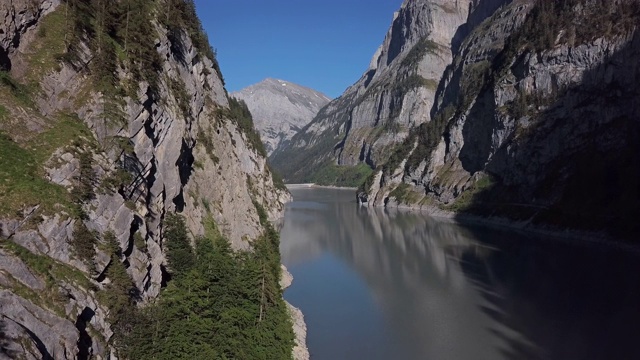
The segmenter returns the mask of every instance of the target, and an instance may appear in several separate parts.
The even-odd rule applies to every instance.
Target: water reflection
[[[345,190],[323,189],[293,191],[295,201],[288,206],[282,231],[281,249],[284,261],[295,277],[294,285],[286,293],[286,298],[303,309],[309,325],[308,342],[313,359],[367,358],[372,359],[552,359],[560,358],[601,359],[604,354],[634,355],[631,337],[640,336],[638,303],[637,260],[635,255],[612,253],[602,256],[603,249],[586,248],[529,238],[516,234],[456,226],[410,212],[360,207],[353,203],[353,193]]]

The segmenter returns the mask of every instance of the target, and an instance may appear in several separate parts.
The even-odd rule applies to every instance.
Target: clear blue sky
[[[366,71],[373,53],[382,42],[392,20],[394,11],[399,10],[402,0],[195,0],[198,13],[212,45],[216,49],[228,92],[232,92],[270,77],[286,80],[316,89],[331,97],[337,97]]]

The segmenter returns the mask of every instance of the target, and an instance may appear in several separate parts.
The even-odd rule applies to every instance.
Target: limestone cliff
[[[269,78],[230,95],[245,102],[252,114],[255,126],[259,133],[268,155],[272,154],[278,147],[291,140],[292,137],[313,119],[320,109],[330,101],[327,96],[312,89],[282,80]]]
[[[135,39],[125,36],[124,46],[114,45],[120,61],[106,77],[98,74],[107,64],[96,66],[110,44],[81,29],[72,3],[58,0],[16,0],[0,3],[0,156],[0,324],[2,354],[45,359],[108,358],[111,332],[108,320],[110,310],[101,299],[101,291],[111,282],[105,272],[113,260],[124,263],[142,302],[155,298],[166,280],[162,223],[166,213],[181,212],[193,237],[204,233],[206,224],[214,221],[236,249],[246,249],[262,231],[256,203],[263,206],[272,220],[278,218],[289,195],[285,188],[275,186],[265,159],[245,123],[235,117],[214,58],[195,42],[194,33],[178,26],[165,26],[160,19],[148,22],[149,44],[134,49]],[[118,260],[111,258],[109,238],[123,250]],[[127,36],[142,23],[127,19]],[[80,239],[90,239],[90,246],[79,249]],[[145,57],[150,59],[150,67],[137,64]]]
[[[297,182],[308,181],[316,173],[325,171],[333,164],[341,166],[353,166],[365,163],[372,169],[386,161],[391,149],[407,137],[411,129],[430,120],[430,110],[433,105],[437,86],[442,73],[451,62],[452,46],[457,29],[463,24],[469,12],[471,1],[450,1],[406,0],[396,15],[383,43],[374,55],[368,70],[364,73],[360,80],[346,90],[344,94],[324,107],[310,124],[303,128],[288,145],[275,152],[272,157],[273,165],[281,171],[286,180]]]
[[[480,19],[471,12],[467,21],[461,28],[458,48],[453,47],[453,61],[439,79],[434,105],[429,109],[431,120],[419,127],[367,181],[359,193],[360,201],[371,205],[407,206],[512,218],[530,223],[599,231],[606,230],[613,236],[633,238],[639,229],[633,216],[640,208],[638,175],[640,136],[639,79],[640,38],[637,29],[640,18],[640,4],[636,1],[562,1],[509,1]]]

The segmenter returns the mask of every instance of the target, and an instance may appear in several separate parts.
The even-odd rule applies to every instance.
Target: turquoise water
[[[465,227],[437,221],[419,213],[358,207],[352,190],[328,189],[293,189],[294,201],[287,206],[281,237],[282,260],[294,277],[293,285],[285,292],[285,299],[303,311],[308,328],[307,343],[313,360],[363,359],[640,359],[640,256],[636,253],[595,245],[530,237],[522,234],[475,227]]]

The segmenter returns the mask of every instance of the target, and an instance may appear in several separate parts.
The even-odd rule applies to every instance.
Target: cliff
[[[299,131],[313,119],[320,109],[330,101],[327,96],[312,89],[282,80],[269,78],[231,94],[234,98],[244,101],[251,112],[254,120],[255,128],[259,133],[268,155],[270,155],[282,145],[290,140]]]
[[[130,280],[138,305],[154,300],[171,276],[167,266],[164,221],[171,214],[181,214],[191,237],[205,236],[205,229],[214,225],[235,249],[247,249],[264,232],[260,211],[270,219],[278,219],[289,196],[285,188],[275,186],[246,108],[229,101],[216,60],[195,16],[192,2],[168,1],[106,3],[102,0],[88,5],[74,1],[46,0],[16,0],[0,4],[0,191],[0,326],[3,354],[45,359],[106,358],[113,355],[111,321],[114,310],[106,299],[115,281],[110,270],[122,263]],[[157,6],[173,7],[172,17],[151,17]]]
[[[436,89],[442,73],[451,61],[452,53],[451,49],[456,30],[464,23],[470,7],[469,1],[405,1],[397,13],[383,43],[373,56],[370,66],[358,81],[320,111],[313,121],[292,138],[291,142],[272,155],[272,162],[289,182],[306,182],[322,178],[321,174],[338,170],[337,182],[343,184],[355,177],[358,182],[370,172],[367,168],[373,168],[385,162],[394,146],[404,140],[413,128],[430,120],[430,110],[434,103]],[[360,171],[353,174],[349,167],[358,166]]]
[[[467,213],[522,221],[524,225],[546,226],[605,232],[612,236],[632,239],[639,229],[632,215],[640,210],[638,166],[640,118],[638,61],[640,41],[637,28],[640,18],[640,4],[636,1],[568,1],[560,3],[542,0],[538,1],[511,1],[479,17],[472,9],[465,24],[459,28],[459,47],[453,47],[453,60],[439,78],[434,105],[429,110],[432,119],[418,127],[382,166],[366,181],[358,195],[361,202],[378,206],[407,206],[426,209],[433,212]],[[477,9],[489,2],[479,1]]]

